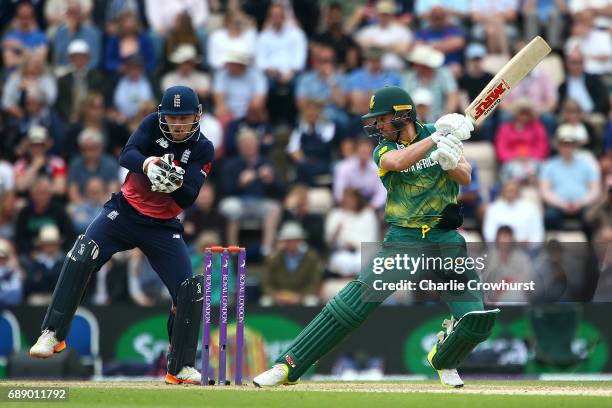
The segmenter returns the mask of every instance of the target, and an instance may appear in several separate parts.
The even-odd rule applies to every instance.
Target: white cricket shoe
[[[66,347],[65,341],[58,341],[55,336],[55,332],[47,329],[45,329],[41,334],[38,339],[36,343],[32,346],[29,353],[31,357],[42,358],[47,358],[51,356],[56,353],[63,351]]]
[[[168,384],[195,384],[199,385],[201,382],[201,376],[200,372],[193,367],[189,366],[185,366],[175,375],[167,373],[165,377],[165,382]]]
[[[438,340],[429,353],[427,357],[429,364],[435,369],[439,376],[441,384],[448,387],[459,388],[463,387],[464,383],[460,377],[456,369],[441,369],[439,370],[434,367],[432,363],[433,358],[437,352],[437,348],[453,330],[456,322],[453,317],[449,320],[444,320],[442,325],[446,332],[440,331],[437,335]]]
[[[280,363],[279,364],[275,364],[272,368],[260,374],[253,379],[253,384],[257,387],[272,387],[280,385],[295,385],[298,381],[291,382],[288,378],[289,369],[287,365]]]

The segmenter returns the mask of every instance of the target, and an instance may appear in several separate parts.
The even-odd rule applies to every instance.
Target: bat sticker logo
[[[487,113],[497,105],[501,100],[504,93],[510,89],[510,88],[507,82],[503,80],[491,90],[484,99],[480,101],[476,107],[476,111],[474,115],[474,119],[477,120],[483,115]]]

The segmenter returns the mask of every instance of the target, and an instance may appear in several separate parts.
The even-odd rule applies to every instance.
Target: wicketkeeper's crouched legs
[[[296,381],[318,360],[337,345],[352,331],[361,325],[373,310],[381,304],[380,295],[372,296],[371,290],[365,283],[356,280],[351,282],[332,298],[320,312],[297,337],[288,349],[280,355],[276,362],[286,364],[289,368],[288,378],[290,382]]]

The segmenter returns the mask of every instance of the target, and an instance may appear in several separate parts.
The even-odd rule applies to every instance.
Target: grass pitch
[[[169,386],[159,382],[44,382],[22,381],[0,382],[0,389],[19,387],[69,387],[69,401],[51,403],[47,401],[27,402],[0,402],[1,407],[23,408],[28,407],[118,407],[124,408],[145,407],[175,407],[179,408],[194,407],[281,407],[285,408],[304,407],[404,407],[455,408],[480,406],[497,408],[508,407],[549,407],[553,408],[576,407],[612,407],[612,381],[593,382],[547,382],[535,381],[468,381],[464,389],[447,389],[433,381],[363,382],[305,382],[299,385],[269,389],[258,389],[250,385],[241,387],[233,386],[223,387]]]

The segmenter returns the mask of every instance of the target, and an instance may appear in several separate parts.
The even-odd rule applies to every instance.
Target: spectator
[[[325,239],[332,251],[329,262],[329,269],[336,274],[351,280],[361,272],[361,244],[365,242],[379,242],[379,226],[377,217],[374,211],[366,205],[364,197],[356,190],[347,187],[343,193],[340,207],[334,209],[328,214],[325,224]]]
[[[109,90],[112,86],[107,76],[99,70],[89,68],[90,52],[88,44],[84,40],[78,39],[72,41],[68,48],[68,56],[72,70],[68,73],[58,79],[58,87],[59,93],[56,105],[56,109],[63,119],[72,123],[76,122],[80,111],[87,98],[88,93],[93,92],[98,92],[106,96],[104,101],[107,105],[110,100],[110,94]]]
[[[103,7],[97,8],[97,14],[94,10],[93,16],[95,24],[99,27],[103,27],[105,32],[112,35],[118,33],[118,22],[125,13],[134,13],[140,22],[144,22],[146,20],[144,14],[144,4],[139,0],[111,0],[103,2]]]
[[[589,224],[594,236],[602,235],[612,228],[612,177],[608,176],[606,180],[605,190],[601,197],[586,213],[586,220]]]
[[[357,43],[353,40],[351,36],[347,34],[343,27],[343,6],[341,2],[333,2],[328,5],[325,21],[325,30],[314,36],[313,41],[315,44],[324,45],[332,48],[336,57],[336,62],[340,71],[350,71],[358,67],[359,63],[358,59],[359,51]]]
[[[547,228],[559,229],[566,218],[582,218],[585,209],[596,201],[600,194],[600,178],[599,169],[594,166],[591,160],[575,153],[579,143],[585,143],[574,127],[561,127],[557,130],[557,147],[559,155],[548,160],[544,163],[540,176],[540,189],[542,197],[546,205],[545,216],[545,224]],[[583,224],[583,229],[588,232],[587,226]]]
[[[586,114],[582,110],[580,106],[576,100],[570,98],[566,98],[561,107],[557,121],[561,124],[569,124],[575,126],[584,126],[588,134],[588,141],[585,147],[595,153],[600,153],[601,146],[597,146],[594,142],[596,138],[595,130],[591,124],[587,122],[588,118]]]
[[[209,15],[208,0],[183,0],[178,2],[172,1],[159,2],[158,0],[144,0],[147,19],[152,30],[162,36],[166,35],[174,28],[181,27],[175,23],[180,22],[177,18],[180,15],[188,15],[193,22],[193,26],[199,29],[204,27]],[[170,53],[175,49],[169,48]]]
[[[236,119],[243,118],[250,106],[255,106],[258,110],[265,105],[267,89],[266,79],[259,69],[249,66],[250,56],[243,50],[236,49],[229,53],[223,70],[217,72],[215,76],[213,89],[214,95],[215,115],[222,123],[226,123],[231,119]]]
[[[229,123],[226,131],[223,149],[226,157],[232,157],[237,155],[237,141],[238,135],[245,129],[253,130],[258,136],[260,144],[260,153],[266,157],[274,144],[275,140],[272,127],[267,118],[267,113],[263,104],[251,104],[248,108],[246,114],[243,118],[236,119]]]
[[[10,75],[4,85],[2,95],[2,108],[8,112],[14,118],[20,119],[25,115],[24,108],[25,95],[31,88],[35,88],[44,95],[46,104],[51,105],[55,102],[57,95],[57,84],[55,78],[46,69],[44,61],[41,56],[34,54],[28,54],[24,60],[19,70]]]
[[[152,84],[145,74],[143,67],[143,62],[139,56],[135,55],[128,58],[124,61],[125,67],[124,73],[119,80],[114,92],[113,100],[115,108],[117,109],[116,120],[119,123],[125,123],[133,118],[137,115],[140,105],[144,102],[150,101],[155,99]]]
[[[416,32],[416,42],[422,44],[427,45],[444,54],[445,56],[444,65],[449,68],[456,78],[459,76],[462,70],[461,66],[463,61],[462,52],[465,45],[465,34],[461,28],[452,22],[450,11],[440,5],[432,7],[428,15],[428,22],[430,23]]]
[[[23,291],[22,272],[19,267],[16,257],[10,243],[4,239],[0,239],[0,308],[3,308],[20,305],[23,297]]]
[[[407,53],[413,40],[413,34],[406,26],[396,21],[395,14],[396,8],[393,1],[381,0],[376,3],[377,18],[377,23],[365,27],[355,33],[354,37],[357,43],[363,48],[369,48],[376,47],[384,49],[384,55],[382,61],[382,65],[384,69],[400,70],[405,66],[401,57]]]
[[[109,199],[109,191],[105,182],[100,177],[94,176],[87,180],[84,194],[79,201],[72,202],[68,205],[67,210],[76,231],[79,234],[84,233],[86,229],[103,207],[104,203]]]
[[[184,44],[189,44],[195,47],[198,55],[203,55],[202,51],[204,50],[203,44],[200,42],[200,38],[205,38],[205,33],[200,29],[194,28],[194,23],[192,17],[189,12],[184,11],[173,17],[175,21],[174,25],[164,38],[157,38],[158,45],[157,46],[160,50],[163,45],[158,44],[165,44],[165,58],[162,60],[167,60],[178,48],[180,46]],[[156,30],[152,33],[157,36],[162,35],[163,37],[163,33]]]
[[[254,219],[263,222],[263,231],[261,252],[264,256],[269,254],[273,247],[277,225],[281,214],[281,209],[277,200],[284,194],[284,188],[279,175],[273,164],[262,157],[259,152],[259,144],[257,136],[254,132],[241,132],[238,141],[238,148],[240,156],[226,161],[222,174],[222,182],[225,197],[220,203],[220,212],[229,219],[228,242],[235,243],[240,242],[238,235],[241,219]]]
[[[117,160],[113,157],[103,152],[103,136],[100,131],[92,129],[84,129],[78,137],[78,143],[80,151],[80,155],[72,159],[69,166],[68,179],[68,196],[71,203],[77,204],[83,201],[87,186],[89,180],[94,177],[99,178],[104,182],[104,191],[115,192],[119,191],[119,185],[118,181],[119,167]]]
[[[284,203],[281,225],[289,221],[294,221],[299,223],[304,231],[306,236],[306,241],[308,245],[321,253],[326,253],[326,246],[324,240],[324,221],[322,215],[310,212],[310,201],[307,186],[300,184],[294,184],[285,198]]]
[[[302,110],[306,100],[315,98],[324,101],[324,113],[326,117],[342,128],[348,127],[348,117],[344,109],[346,101],[345,92],[345,76],[336,68],[334,52],[332,48],[327,46],[319,46],[314,61],[314,69],[299,76],[296,86],[296,101],[299,110]]]
[[[500,229],[505,226],[510,229],[516,242],[543,242],[544,238],[544,228],[542,215],[540,210],[534,202],[521,197],[521,188],[519,182],[512,180],[508,180],[502,187],[501,195],[486,209],[484,218],[483,235],[486,242],[494,242]]]
[[[501,125],[496,135],[495,142],[496,154],[502,165],[502,173],[511,174],[513,179],[532,180],[536,177],[539,164],[549,156],[548,137],[545,128],[535,113],[535,108],[531,101],[525,98],[514,101],[513,109],[514,113],[512,122],[507,122]]]
[[[46,57],[48,48],[48,40],[45,34],[39,28],[36,19],[35,10],[31,3],[27,2],[22,2],[17,5],[16,15],[10,29],[3,35],[3,42],[7,40],[15,40],[24,46],[27,50],[39,53],[43,59]]]
[[[118,29],[116,34],[109,37],[106,41],[103,64],[106,70],[112,72],[122,72],[122,62],[127,58],[134,55],[138,55],[144,62],[146,71],[151,74],[157,67],[157,60],[153,43],[149,36],[142,30],[137,13],[127,11],[118,18]]]
[[[319,259],[319,254],[304,242],[305,235],[299,224],[295,222],[286,222],[282,227],[279,234],[279,250],[268,259],[262,277],[262,286],[265,296],[261,304],[268,305],[272,304],[281,305],[294,305],[303,304],[311,306],[318,303],[318,292],[321,280],[323,269]]]
[[[522,11],[525,28],[525,39],[529,40],[535,37],[545,30],[546,34],[545,37],[551,47],[556,50],[562,49],[563,43],[564,20],[568,12],[567,2],[564,0],[544,1],[538,0],[525,0],[522,5]]]
[[[33,253],[29,256],[24,256],[24,268],[26,273],[25,286],[25,294],[28,298],[28,303],[32,304],[45,303],[45,301],[40,302],[31,295],[39,294],[45,296],[40,300],[44,299],[48,302],[53,291],[60,274],[65,255],[61,248],[62,238],[59,230],[57,226],[53,224],[48,224],[41,227],[37,236],[34,242],[35,247]]]
[[[323,184],[327,184],[331,181],[319,181],[320,177],[327,178],[331,177],[331,165],[334,148],[337,143],[337,132],[335,124],[322,116],[323,101],[315,99],[304,100],[300,121],[291,134],[287,147],[287,151],[296,165],[296,181],[310,186]]]
[[[207,62],[210,67],[215,70],[222,69],[228,55],[234,49],[254,50],[257,37],[257,32],[245,15],[237,11],[228,11],[224,16],[223,23],[223,27],[213,31],[208,38],[207,43]]]
[[[374,147],[369,139],[360,137],[357,141],[356,152],[351,156],[338,162],[334,168],[333,189],[334,200],[338,203],[342,201],[345,190],[350,188],[359,192],[366,200],[370,208],[376,209],[380,209],[386,204],[386,191],[378,175],[378,168],[372,158]]]
[[[57,68],[62,68],[67,69],[69,64],[68,53],[69,44],[75,39],[81,39],[88,43],[90,53],[89,68],[96,68],[99,64],[101,53],[101,34],[98,28],[90,24],[87,20],[88,17],[85,11],[78,2],[70,2],[66,10],[66,14],[58,28],[55,34],[53,44],[53,61]]]
[[[268,19],[257,40],[255,58],[256,67],[265,72],[269,81],[268,108],[273,122],[284,121],[292,123],[295,116],[294,91],[294,80],[297,73],[305,68],[307,53],[307,40],[303,31],[298,27],[287,21],[284,6],[280,3],[271,3],[268,12]]]
[[[52,142],[48,136],[46,128],[39,126],[33,126],[29,131],[26,139],[21,148],[23,155],[14,165],[15,181],[16,191],[19,193],[24,193],[31,190],[39,176],[45,175],[51,178],[51,193],[60,197],[66,195],[66,181],[67,171],[65,162],[59,157],[49,153]]]
[[[463,206],[463,214],[465,220],[473,220],[477,229],[481,229],[484,212],[487,204],[483,203],[483,198],[481,194],[481,187],[478,176],[478,165],[474,162],[469,161],[472,169],[470,185],[459,185],[459,194],[457,198],[457,203]]]
[[[607,29],[603,30],[598,28],[593,25],[593,10],[586,9],[579,12],[574,15],[574,23],[572,27],[571,36],[566,43],[566,54],[571,54],[574,50],[579,50],[583,56],[584,62],[584,70],[587,74],[598,75],[604,75],[612,72],[612,40],[610,37],[610,33]]]
[[[516,27],[516,21],[518,13],[518,0],[507,0],[495,2],[491,2],[487,0],[472,0],[470,13],[473,24],[472,31],[472,36],[477,40],[486,42],[487,48],[491,53],[510,55],[510,49],[509,44],[513,43],[518,35],[518,31]]]
[[[208,101],[211,91],[211,80],[208,74],[196,68],[198,56],[196,48],[190,44],[184,44],[177,47],[173,53],[169,56],[169,61],[175,65],[175,69],[165,74],[161,80],[161,91],[163,92],[170,87],[178,85],[188,86],[196,91],[200,101]]]
[[[89,19],[93,9],[93,0],[45,0],[44,14],[48,31],[53,34],[54,34],[58,27],[65,21],[68,10],[71,5],[76,4],[80,6],[80,12],[83,16],[83,22]]]
[[[439,6],[443,7],[452,15],[454,20],[459,23],[463,20],[469,18],[470,6],[470,0],[415,0],[414,14],[422,21],[425,22],[428,20],[430,14],[435,7]]]
[[[427,88],[433,93],[432,116],[436,119],[447,113],[451,113],[457,110],[459,101],[457,83],[448,69],[442,66],[444,59],[444,54],[428,46],[416,45],[407,59],[411,62],[412,68],[404,72],[402,76],[402,87],[411,90],[421,88]]]
[[[15,220],[16,220],[18,211],[17,200],[15,192],[10,190],[8,191],[0,191],[0,237],[9,240],[14,240],[15,234]]]
[[[216,199],[216,193],[214,185],[209,182],[203,184],[193,206],[185,211],[184,226],[184,232],[183,236],[185,240],[189,245],[193,244],[198,235],[207,231],[213,231],[220,236],[218,241],[212,245],[223,245],[227,244],[227,219],[219,212]],[[233,242],[229,244],[238,244],[238,242]]]
[[[1,41],[2,57],[0,73],[0,81],[4,83],[7,77],[8,77],[22,65],[24,57],[27,51],[21,42],[14,38],[6,38]]]
[[[43,226],[50,224],[54,224],[60,229],[61,235],[65,240],[64,244],[71,243],[75,237],[73,226],[67,214],[63,205],[52,200],[51,180],[46,176],[40,176],[34,182],[30,190],[30,195],[26,206],[19,212],[16,223],[16,242],[17,248],[20,254],[27,254],[34,246],[34,241]]]
[[[437,119],[433,117],[431,109],[433,102],[433,94],[426,88],[418,88],[411,94],[412,98],[415,105],[417,117],[421,122],[426,123],[434,123]]]

